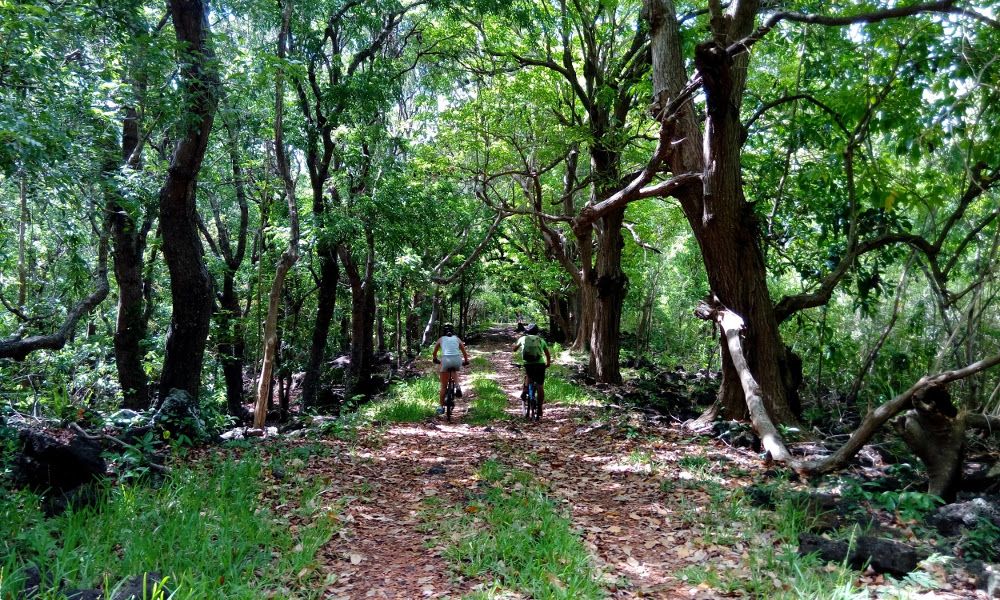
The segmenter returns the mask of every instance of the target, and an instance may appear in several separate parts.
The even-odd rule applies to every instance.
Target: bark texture
[[[180,91],[185,107],[187,129],[175,146],[166,179],[159,193],[160,229],[163,240],[162,246],[170,277],[172,309],[160,382],[159,398],[161,403],[172,389],[184,390],[197,400],[200,388],[202,366],[213,306],[212,281],[205,264],[198,228],[195,200],[198,174],[207,148],[216,109],[219,84],[210,38],[207,5],[199,0],[170,0],[169,8],[180,50],[179,60],[181,77]]]

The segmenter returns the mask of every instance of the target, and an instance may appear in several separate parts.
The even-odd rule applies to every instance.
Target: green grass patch
[[[359,425],[378,423],[384,424],[420,422],[435,416],[439,400],[440,379],[434,374],[399,383],[391,387],[384,398],[376,400],[361,407],[358,412]]]
[[[472,387],[475,393],[466,419],[468,423],[475,425],[481,425],[505,418],[508,401],[507,395],[496,381],[482,376],[477,376],[472,379]]]
[[[544,384],[546,404],[551,403],[566,405],[595,405],[600,403],[600,400],[591,393],[579,386],[559,377],[557,372],[551,374],[552,376],[547,376]]]
[[[65,581],[69,589],[112,588],[127,577],[155,571],[168,578],[167,584],[173,600],[204,598],[252,599],[273,595],[288,597],[291,588],[316,591],[298,592],[299,597],[318,597],[322,585],[312,580],[321,576],[314,570],[316,553],[334,532],[334,514],[320,502],[321,484],[284,486],[283,492],[300,507],[294,512],[274,512],[262,502],[264,468],[258,455],[231,455],[192,465],[179,465],[159,490],[144,486],[123,485],[105,490],[95,507],[70,511],[48,520],[41,516],[39,497],[24,493],[0,495],[0,598],[17,598],[23,585],[23,568],[35,564],[55,581]],[[49,591],[39,598],[61,598],[59,594]]]
[[[454,542],[445,550],[445,557],[466,576],[490,580],[474,598],[510,597],[504,593],[514,592],[535,598],[603,598],[607,594],[600,584],[600,573],[593,565],[583,543],[571,530],[570,521],[528,472],[515,470],[496,461],[490,460],[483,463],[478,473],[483,491],[460,511],[454,511],[435,527]]]

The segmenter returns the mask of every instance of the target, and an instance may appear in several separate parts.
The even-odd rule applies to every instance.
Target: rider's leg
[[[537,383],[535,386],[537,402],[537,413],[539,417],[542,415],[542,412],[544,400],[544,383]]]

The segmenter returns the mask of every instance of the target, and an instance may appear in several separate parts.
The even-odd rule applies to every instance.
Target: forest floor
[[[685,488],[664,494],[658,477],[651,477],[649,461],[632,459],[642,449],[659,459],[679,459],[674,431],[654,440],[622,439],[607,426],[594,425],[595,406],[564,406],[553,397],[539,422],[525,422],[519,397],[521,372],[511,365],[510,345],[493,342],[475,349],[490,361],[491,373],[509,397],[508,420],[480,427],[462,422],[475,391],[468,383],[452,424],[440,419],[425,423],[393,426],[375,447],[359,447],[355,453],[311,461],[310,468],[331,478],[331,487],[353,491],[364,485],[367,493],[345,508],[343,519],[348,525],[322,550],[323,559],[338,578],[328,591],[332,598],[391,598],[459,596],[484,583],[457,576],[443,559],[438,537],[421,526],[429,497],[436,497],[447,505],[462,505],[477,488],[476,468],[490,458],[532,473],[547,489],[550,496],[563,503],[616,597],[712,597],[708,591],[690,588],[671,575],[688,564],[707,560],[738,561],[741,548],[717,549],[712,554],[691,549],[697,530],[670,517],[682,494],[687,502],[698,502],[698,496]],[[746,457],[728,456],[727,462],[745,461]]]
[[[552,378],[542,421],[526,422],[520,399],[521,372],[512,365],[511,340],[495,336],[469,351],[477,358],[461,375],[464,392],[451,423],[440,417],[359,430],[347,437],[326,436],[276,440],[266,447],[295,471],[294,480],[279,472],[265,495],[278,510],[298,507],[279,491],[312,484],[317,492],[309,502],[336,521],[331,538],[319,545],[314,561],[276,594],[281,597],[313,596],[319,589],[323,598],[538,598],[559,597],[663,598],[778,597],[813,598],[969,598],[977,593],[932,568],[917,585],[796,555],[797,532],[807,528],[809,518],[794,502],[767,510],[750,506],[742,490],[751,485],[787,485],[753,453],[686,430],[680,425],[610,406],[594,399],[560,398],[556,391],[574,387]],[[506,517],[490,504],[491,490],[534,509],[550,507],[583,557],[583,567],[550,543],[537,557],[520,556],[553,535],[549,516]],[[476,413],[484,392],[506,395],[506,409],[488,421]],[[527,546],[474,536],[507,526],[516,536],[532,530]],[[491,478],[484,470],[498,465],[517,476]],[[523,573],[534,568],[531,563],[545,563],[527,584]],[[581,573],[591,587],[583,592],[572,579]],[[493,563],[473,569],[482,560]]]
[[[302,479],[323,482],[318,498],[338,504],[336,533],[319,549],[313,581],[323,587],[323,598],[499,598],[550,597],[545,593],[518,590],[495,573],[470,573],[447,552],[467,534],[443,524],[469,518],[475,528],[484,487],[482,468],[489,460],[529,474],[569,522],[569,527],[584,547],[598,586],[611,598],[667,598],[772,597],[799,585],[790,567],[783,575],[775,563],[794,564],[775,534],[740,522],[727,505],[734,492],[760,479],[765,467],[755,454],[686,431],[678,424],[652,423],[634,414],[616,414],[595,402],[566,404],[550,390],[542,420],[532,423],[525,421],[519,397],[521,372],[512,366],[511,343],[496,338],[470,350],[481,359],[462,374],[464,392],[451,424],[441,417],[416,423],[391,425],[375,435],[361,435],[354,439],[287,440],[289,444],[324,444],[326,451],[311,453],[301,466]],[[505,418],[478,425],[469,412],[476,401],[476,378],[496,381],[508,398]],[[874,598],[882,577],[841,569],[838,583],[849,590],[867,587]],[[550,575],[554,590],[564,590],[563,582]],[[938,595],[906,597],[956,598],[939,590]],[[817,570],[836,570],[819,562]]]

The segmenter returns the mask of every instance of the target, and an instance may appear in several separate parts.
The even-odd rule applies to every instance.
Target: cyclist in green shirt
[[[535,384],[538,403],[538,416],[541,417],[544,400],[544,387],[545,371],[552,361],[548,346],[544,339],[539,334],[539,328],[533,323],[528,325],[523,336],[518,339],[514,346],[515,353],[520,350],[525,370],[525,377],[522,392],[522,399],[527,398],[527,385],[529,381]]]

